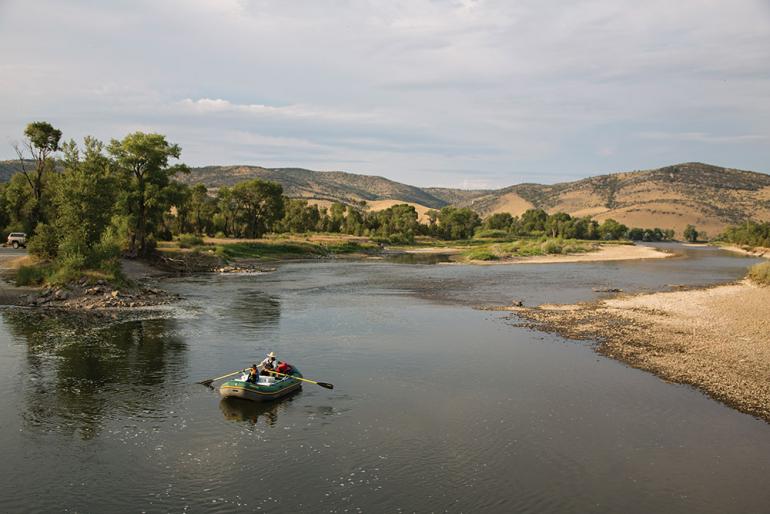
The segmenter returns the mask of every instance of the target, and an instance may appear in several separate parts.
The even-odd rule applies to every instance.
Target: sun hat
[[[275,352],[272,351],[267,354],[267,357],[273,358],[277,357],[276,356]]]

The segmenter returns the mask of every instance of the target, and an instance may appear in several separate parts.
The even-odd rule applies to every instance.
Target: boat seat
[[[260,376],[257,384],[260,385],[270,385],[274,383],[275,381],[275,377],[269,376]]]

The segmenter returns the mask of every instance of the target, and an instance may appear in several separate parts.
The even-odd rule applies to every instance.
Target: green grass
[[[474,236],[475,239],[502,239],[509,238],[510,234],[504,230],[488,229],[483,229],[477,231]]]
[[[468,251],[463,254],[465,258],[470,260],[485,261],[499,260],[499,256],[491,251],[483,248],[475,248]]]
[[[757,264],[749,268],[748,273],[748,277],[753,281],[759,284],[764,285],[770,285],[770,262],[766,262]]]
[[[46,282],[51,273],[51,269],[50,266],[44,265],[33,265],[29,266],[20,266],[16,273],[16,286],[32,286],[41,285]]]
[[[62,285],[78,281],[83,277],[87,278],[89,283],[93,283],[100,279],[116,286],[123,286],[130,285],[130,281],[123,274],[117,261],[113,263],[106,263],[102,269],[78,268],[64,264],[55,265],[49,262],[35,264],[27,266],[21,266],[16,272],[15,280],[17,286]]]
[[[548,255],[562,255],[588,252],[593,250],[595,242],[542,237],[535,239],[520,239],[515,241],[502,243],[489,243],[466,250],[462,255],[466,260],[491,260]]]
[[[262,242],[222,244],[216,246],[216,254],[226,259],[259,259],[270,260],[319,257],[340,254],[344,254],[373,251],[378,246],[371,244],[364,244],[352,241],[342,241],[328,244],[303,242]]]
[[[200,246],[204,244],[203,239],[199,236],[192,234],[181,234],[178,238],[180,248],[191,248],[195,246]]]

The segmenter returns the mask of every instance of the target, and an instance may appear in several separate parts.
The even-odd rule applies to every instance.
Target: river
[[[254,275],[204,275],[167,280],[163,286],[186,297],[182,303],[149,318],[94,324],[83,318],[6,307],[0,315],[0,495],[3,512],[432,512],[747,512],[770,512],[770,425],[713,401],[690,387],[672,384],[596,354],[590,345],[514,326],[508,314],[471,308],[487,304],[570,302],[600,297],[593,287],[618,287],[630,292],[665,290],[674,285],[704,285],[737,279],[754,260],[711,249],[672,246],[682,256],[665,260],[506,266],[428,265],[372,261],[328,261],[284,263],[273,273]],[[217,392],[194,382],[245,367],[270,350],[301,368],[306,377],[334,383],[333,391],[307,384],[301,392],[278,403],[263,405],[221,401]]]

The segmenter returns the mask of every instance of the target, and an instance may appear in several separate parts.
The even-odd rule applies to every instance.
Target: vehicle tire
[[[12,245],[14,249],[18,249],[19,247],[19,245],[18,241],[13,241]]]

